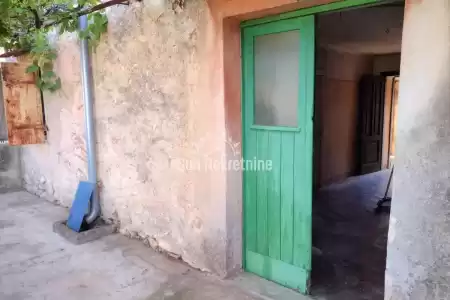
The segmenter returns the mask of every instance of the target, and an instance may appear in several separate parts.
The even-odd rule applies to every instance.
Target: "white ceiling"
[[[318,37],[320,46],[342,52],[368,54],[379,54],[398,53],[401,49],[401,41],[403,22],[404,7],[401,5],[392,5],[388,6],[380,6],[357,9],[321,15],[318,18]]]

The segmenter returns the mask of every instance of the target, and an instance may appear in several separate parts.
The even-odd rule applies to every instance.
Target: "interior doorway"
[[[387,4],[321,14],[316,17],[316,68],[314,140],[313,248],[312,275],[312,295],[325,296],[329,299],[383,299],[387,240],[389,221],[389,202],[383,203],[383,209],[375,213],[378,201],[391,193],[388,182],[395,163],[395,136],[398,90],[400,80],[401,39],[403,23],[404,1],[392,1]]]

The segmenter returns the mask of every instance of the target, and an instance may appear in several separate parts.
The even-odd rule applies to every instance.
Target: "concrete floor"
[[[89,299],[202,300],[261,300],[279,299],[286,300],[304,300],[311,299],[250,274],[241,274],[232,279],[224,280],[192,269],[181,262],[172,260],[152,250],[139,241],[131,240],[117,233],[88,244],[77,246],[73,245],[52,231],[53,222],[67,218],[67,209],[54,205],[24,191],[18,191],[0,194],[0,300],[42,299],[51,300]],[[322,254],[313,256],[312,291],[314,299],[327,300],[372,300],[383,299],[383,292],[388,214],[374,215],[373,210],[377,200],[383,195],[389,173],[383,171],[359,177],[351,178],[344,182],[320,190],[314,201],[313,224],[313,242]]]
[[[389,213],[374,214],[374,209],[378,200],[384,196],[385,191],[391,170],[385,170],[379,172],[351,178],[342,183],[332,185],[318,191],[313,204],[313,245],[320,250],[313,255],[312,292],[313,296],[329,300],[382,300],[384,296],[384,278],[386,262],[386,251],[389,220]]]
[[[26,192],[21,191],[0,194],[0,300],[42,299],[51,300],[69,299],[98,300],[104,299],[189,300],[254,300],[265,299],[302,300],[309,299],[293,291],[248,274],[242,274],[231,280],[221,280],[213,276],[193,270],[181,262],[171,260],[160,254],[153,251],[140,242],[115,234],[85,245],[75,246],[51,231],[53,223],[66,218],[68,214],[66,209],[56,206]]]

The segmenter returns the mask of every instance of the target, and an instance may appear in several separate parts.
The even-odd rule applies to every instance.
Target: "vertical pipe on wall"
[[[97,165],[95,141],[95,135],[93,111],[94,107],[93,102],[92,71],[90,61],[88,39],[82,38],[80,42],[82,80],[85,116],[86,137],[86,141],[88,164],[88,181],[94,183],[95,185],[90,204],[90,210],[88,214],[85,218],[85,221],[89,224],[95,221],[100,214],[100,205],[98,196],[97,181]],[[81,16],[79,19],[79,27],[81,31],[86,30],[88,23],[87,16]]]

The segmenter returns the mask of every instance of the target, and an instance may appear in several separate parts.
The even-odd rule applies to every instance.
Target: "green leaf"
[[[55,60],[57,58],[57,54],[55,52],[51,52],[47,54],[47,58],[50,60]]]
[[[42,77],[45,78],[49,78],[56,77],[56,76],[55,72],[51,71],[46,71],[42,73]]]
[[[82,31],[79,31],[79,38],[81,39],[85,39],[89,37],[89,32],[86,30]]]
[[[55,82],[51,88],[52,91],[55,91],[61,88],[62,84],[61,85],[61,80],[59,77]]]
[[[33,73],[39,71],[39,67],[37,65],[33,64],[33,65],[28,66],[26,70],[26,73]]]
[[[45,66],[51,65],[51,60],[50,60],[47,58],[45,53],[42,53],[44,54],[38,56],[38,63],[37,63],[40,67],[44,67]],[[48,68],[47,66],[46,70]]]
[[[18,7],[17,7],[13,9],[13,13],[14,12],[17,14],[22,14],[26,12],[26,10],[22,8]]]
[[[36,82],[35,83],[38,88],[42,90],[43,90],[43,82],[40,78],[36,78]]]
[[[101,3],[101,0],[0,0],[0,48],[14,50],[29,49],[31,57],[33,61],[33,65],[27,68],[27,72],[36,72],[40,69],[42,73],[40,78],[36,81],[36,85],[42,90],[56,90],[61,88],[61,83],[54,71],[53,63],[57,58],[57,54],[52,45],[49,44],[48,35],[52,28],[39,28],[36,23],[47,24],[56,22],[59,29],[58,34],[60,35],[66,32],[76,32],[80,38],[87,38],[93,50],[98,45],[102,35],[107,29],[107,16],[102,12],[95,12],[88,15],[89,23],[87,30],[80,32],[78,25],[78,14],[81,8],[90,8]],[[36,14],[40,22],[36,22]]]

